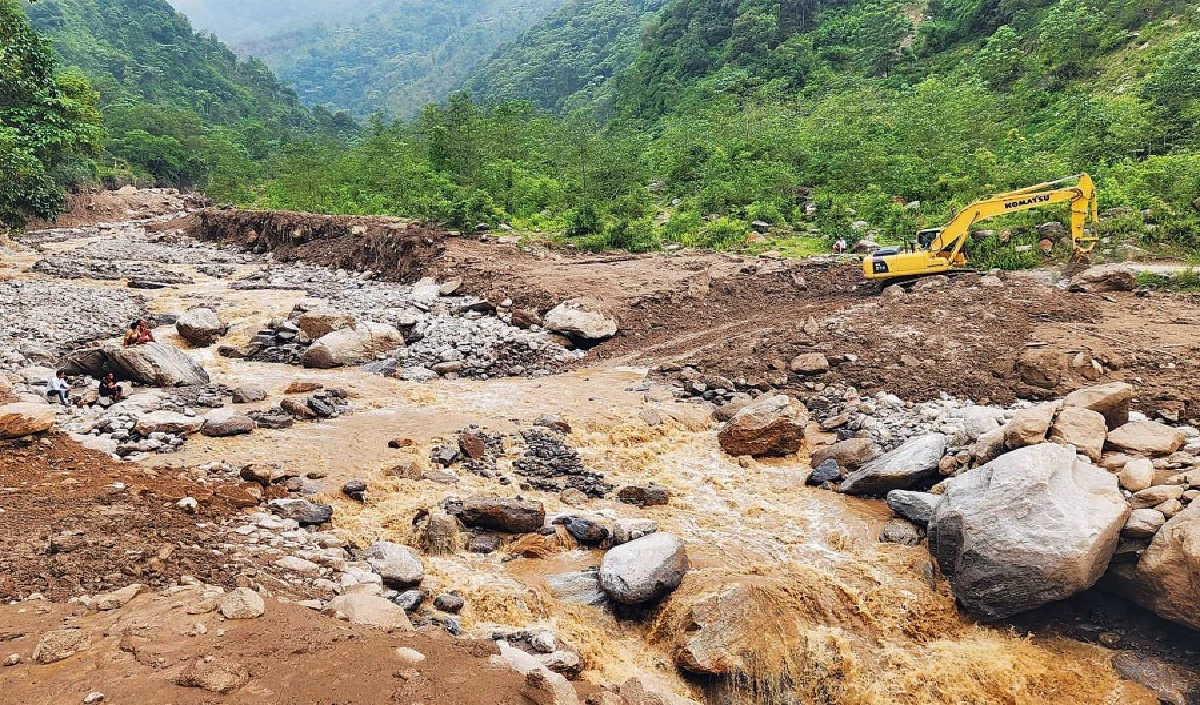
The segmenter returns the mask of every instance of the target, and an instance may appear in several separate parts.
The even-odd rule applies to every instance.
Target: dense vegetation
[[[615,81],[637,58],[642,28],[663,4],[665,0],[568,0],[514,42],[499,49],[493,57],[479,67],[464,85],[466,90],[484,102],[495,103],[511,100],[528,100],[540,107],[558,112],[569,112],[579,109],[606,111],[615,97]]]
[[[98,98],[82,77],[72,73],[57,73],[52,51],[46,41],[33,32],[16,0],[0,0],[0,235],[5,229],[21,227],[30,217],[49,218],[57,214],[62,206],[62,185],[89,176],[91,158],[99,153],[103,133],[96,105]]]
[[[100,160],[97,176],[110,181],[137,181],[163,185],[208,187],[212,182],[230,182],[253,170],[253,163],[272,153],[295,131],[321,129],[331,133],[351,131],[353,122],[325,111],[310,113],[301,106],[294,92],[259,61],[241,61],[215,37],[195,34],[187,20],[163,0],[42,0],[25,8],[35,28],[50,38],[61,63],[87,78],[100,96],[99,106],[108,135],[106,158]]]
[[[745,243],[749,221],[763,220],[786,232],[855,235],[855,221],[894,238],[938,222],[975,197],[1082,171],[1098,176],[1104,207],[1142,209],[1104,224],[1105,233],[1135,233],[1147,244],[1161,240],[1194,248],[1200,244],[1195,200],[1200,194],[1200,35],[1196,7],[1180,0],[936,0],[925,6],[889,0],[673,0],[655,18],[631,67],[617,77],[614,100],[618,115],[595,127],[582,118],[557,118],[522,104],[479,109],[461,95],[447,108],[433,108],[414,123],[379,125],[347,154],[314,144],[272,165],[264,203],[299,208],[406,213],[469,225],[475,218],[568,232],[590,246],[652,247],[665,239],[716,246]],[[395,162],[382,171],[360,169],[385,138],[394,142]],[[408,173],[423,174],[420,204],[396,196],[413,182]],[[569,163],[561,135],[574,133],[584,157]],[[449,148],[466,150],[456,167],[441,156]],[[1009,223],[1030,223],[1056,214],[1036,211]],[[533,57],[545,49],[523,41],[519,51]],[[564,107],[571,84],[547,107]],[[579,175],[603,174],[600,190]],[[440,122],[458,114],[452,131]],[[536,89],[529,99],[546,103]]]
[[[363,0],[353,3],[295,4],[278,0],[208,0],[199,4],[176,0],[178,6],[198,13],[203,25],[232,42],[239,53],[259,57],[295,86],[302,100],[311,105],[333,105],[364,116],[380,109],[401,117],[413,117],[426,103],[439,102],[466,79],[477,62],[489,56],[500,44],[513,39],[557,6],[559,0]]]
[[[1098,178],[1104,207],[1130,210],[1103,223],[1102,233],[1136,237],[1146,246],[1161,242],[1200,249],[1200,13],[1184,0],[930,0],[926,5],[887,0],[670,0],[655,14],[648,5],[572,0],[557,14],[498,57],[473,82],[485,99],[477,102],[462,92],[406,121],[373,117],[360,132],[310,129],[302,138],[279,130],[303,123],[303,114],[286,90],[274,95],[269,71],[250,82],[260,93],[230,92],[235,101],[204,106],[186,80],[175,98],[170,91],[171,61],[122,89],[160,114],[164,104],[193,118],[197,136],[229,135],[229,158],[208,169],[208,189],[219,198],[266,206],[329,212],[392,213],[466,226],[504,221],[587,247],[653,248],[666,241],[718,247],[745,246],[751,220],[772,224],[774,241],[762,244],[797,253],[837,236],[901,237],[924,225],[937,224],[974,197],[1086,170]],[[109,150],[129,154],[156,131],[149,116],[122,123],[104,96],[105,116],[116,128]],[[1000,224],[1023,225],[1056,215],[1037,211]],[[224,54],[237,77],[253,68]],[[646,23],[640,44],[629,54],[628,41]],[[1007,253],[995,263],[1016,266],[1023,260]],[[180,158],[214,152],[184,147]],[[165,182],[174,172],[163,167],[152,172]],[[90,0],[45,0],[56,5]]]

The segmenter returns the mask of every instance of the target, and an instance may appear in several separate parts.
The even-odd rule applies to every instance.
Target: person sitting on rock
[[[55,374],[47,380],[47,397],[53,398],[57,397],[63,406],[69,406],[70,387],[65,378],[65,372],[59,369]]]
[[[106,375],[100,383],[98,396],[108,398],[114,403],[122,401],[125,397],[123,389],[120,385],[116,383],[114,375],[110,373]]]
[[[131,322],[129,330],[126,333],[123,340],[123,346],[127,348],[138,345],[139,331],[141,320]]]
[[[144,320],[139,319],[132,323],[124,338],[123,344],[126,348],[156,341],[151,330]]]
[[[148,324],[143,320],[138,320],[138,344],[153,343],[155,339],[152,331]]]

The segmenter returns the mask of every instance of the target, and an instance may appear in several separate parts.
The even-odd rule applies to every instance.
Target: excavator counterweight
[[[1043,183],[976,201],[960,211],[944,227],[920,231],[916,240],[907,246],[882,248],[863,260],[864,275],[867,279],[886,280],[908,279],[966,269],[967,258],[963,250],[975,223],[1006,214],[1061,203],[1069,203],[1071,211],[1070,230],[1074,248],[1073,258],[1077,262],[1086,260],[1099,239],[1085,232],[1085,224],[1098,220],[1098,208],[1094,183],[1086,173]]]

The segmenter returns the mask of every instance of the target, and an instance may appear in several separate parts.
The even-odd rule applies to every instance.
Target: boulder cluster
[[[858,400],[852,390],[828,390],[822,399],[840,398],[842,403],[818,403],[822,427],[838,431],[837,441],[812,449],[813,483],[852,494],[883,495],[899,519],[885,527],[881,540],[917,544],[928,532],[928,546],[964,608],[985,619],[1003,618],[1086,590],[1107,574],[1120,591],[1163,616],[1193,627],[1200,626],[1187,596],[1200,573],[1200,562],[1187,547],[1200,538],[1197,509],[1190,506],[1200,493],[1200,431],[1190,426],[1153,421],[1131,410],[1132,385],[1111,383],[1080,389],[1060,401],[1000,410],[950,400],[898,407]],[[890,449],[882,439],[908,438]]]
[[[583,353],[573,347],[613,336],[618,324],[598,303],[583,299],[570,300],[547,312],[545,318],[537,312],[517,307],[509,299],[498,303],[460,294],[461,280],[438,282],[428,277],[408,286],[373,281],[369,273],[355,274],[300,265],[273,266],[232,284],[234,288],[297,288],[329,300],[321,309],[299,304],[287,319],[273,320],[263,327],[245,348],[221,347],[221,355],[319,368],[365,365],[372,371],[413,381],[427,381],[441,376],[485,379],[502,376],[535,376],[551,374]]]

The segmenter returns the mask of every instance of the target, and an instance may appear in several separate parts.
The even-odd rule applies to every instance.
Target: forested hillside
[[[556,7],[561,0],[363,0],[352,3],[274,0],[172,0],[176,7],[192,16],[197,25],[214,32],[243,56],[259,57],[297,90],[301,99],[309,105],[329,105],[364,116],[380,110],[408,118],[429,102],[441,102],[470,75],[478,62],[492,54],[499,45],[514,39]]]
[[[500,48],[493,57],[480,65],[463,87],[484,102],[494,103],[509,100],[528,100],[540,107],[560,112],[609,106],[614,96],[614,81],[637,57],[643,27],[666,0],[566,0],[561,6],[515,41]]]
[[[103,134],[96,105],[98,97],[81,75],[57,72],[52,50],[48,43],[33,31],[16,0],[0,0],[0,242],[4,242],[6,229],[21,227],[30,217],[47,218],[57,215],[63,205],[62,188],[73,182],[87,178],[92,168],[90,160],[100,153]]]
[[[369,13],[378,2],[374,0],[361,0],[357,2],[339,2],[335,0],[168,0],[176,9],[188,17],[195,28],[213,33],[236,49],[240,42],[266,37],[319,24],[337,25],[356,20]]]
[[[241,61],[215,37],[194,33],[188,21],[163,0],[42,0],[24,6],[35,28],[49,37],[62,65],[77,68],[100,94],[100,107],[108,134],[107,151],[117,161],[102,160],[100,175],[123,179],[147,178],[166,185],[207,186],[213,177],[231,178],[253,160],[266,157],[292,130],[322,128],[335,131],[348,129],[352,124],[326,113],[313,116],[301,106],[294,92],[260,61]]]
[[[1144,240],[1194,248],[1200,245],[1194,201],[1200,194],[1200,31],[1196,5],[1178,0],[932,0],[926,4],[881,0],[671,0],[651,18],[628,68],[593,95],[583,79],[608,59],[587,51],[578,25],[545,23],[508,48],[469,84],[491,105],[499,98],[518,98],[551,109],[601,108],[566,119],[521,106],[482,108],[464,96],[412,123],[375,126],[372,136],[350,153],[298,151],[275,163],[264,203],[295,208],[413,213],[466,225],[475,217],[566,233],[583,246],[653,247],[666,240],[725,247],[745,243],[750,221],[765,221],[798,238],[852,236],[851,223],[865,223],[882,238],[908,237],[917,227],[941,223],[954,209],[979,196],[1088,170],[1099,179],[1103,206],[1137,209],[1104,225]],[[609,35],[625,36],[646,17],[617,11]],[[393,164],[361,168],[389,147],[398,155]],[[582,23],[600,6],[575,3]],[[313,164],[323,165],[319,185],[305,176]],[[1026,221],[1055,216],[1045,212],[1026,215]],[[450,161],[450,149],[469,156]]]
[[[360,17],[340,25],[320,24],[258,40],[240,42],[240,51],[262,58],[295,86],[306,104],[329,104],[364,116],[378,110],[409,118],[430,102],[440,102],[467,77],[478,61],[489,56],[498,45],[514,38],[552,9],[559,0],[375,0]]]

